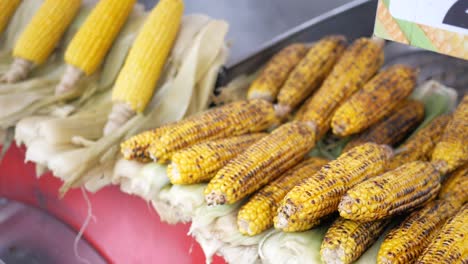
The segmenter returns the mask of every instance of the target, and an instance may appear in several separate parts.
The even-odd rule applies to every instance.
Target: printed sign
[[[378,8],[374,32],[379,37],[412,45],[457,57],[463,58],[468,60],[468,0],[379,0],[379,4]]]

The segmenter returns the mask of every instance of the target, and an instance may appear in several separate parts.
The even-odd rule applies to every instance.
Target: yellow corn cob
[[[412,136],[401,146],[396,150],[395,155],[390,162],[387,170],[392,170],[408,162],[419,160],[425,161],[429,160],[433,150],[436,144],[439,140],[446,126],[450,119],[450,115],[443,115],[438,117],[432,121],[426,126],[417,132]]]
[[[9,22],[11,18],[14,14],[17,8],[21,2],[21,0],[0,0],[0,11],[1,9],[0,16],[0,34],[4,31]]]
[[[172,184],[191,184],[209,181],[218,171],[232,159],[242,152],[248,147],[266,135],[265,133],[257,133],[255,134],[251,134],[203,142],[175,153],[172,157],[171,162],[167,169],[167,174]]]
[[[219,107],[214,108],[200,114],[192,116],[181,121],[171,124],[171,128],[161,136],[154,140],[148,149],[146,150],[154,161],[165,163],[170,160],[173,154],[177,151],[207,140],[211,140],[256,132],[263,131],[277,124],[278,121],[276,117],[273,105],[271,103],[261,99],[255,99],[253,100],[239,101]],[[152,133],[157,135],[161,133],[160,129],[155,129]],[[141,144],[137,144],[136,147],[146,146],[146,141]],[[128,149],[122,149],[122,152],[132,152]]]
[[[296,107],[312,93],[321,83],[330,72],[332,68],[343,52],[346,46],[346,37],[339,35],[325,37],[313,45],[305,56],[290,73],[286,81],[279,91],[278,98],[277,111],[279,116],[285,116]]]
[[[150,155],[148,149],[152,142],[157,142],[161,137],[167,133],[172,126],[172,124],[167,125],[154,129],[145,131],[130,138],[121,143],[121,152],[124,158],[130,160],[136,160],[142,162],[147,162],[151,161]]]
[[[465,95],[454,113],[451,121],[447,125],[440,141],[435,148],[432,155],[432,161],[439,164],[438,166],[442,173],[449,173],[468,161],[468,95]]]
[[[83,73],[87,75],[93,74],[103,62],[104,58],[110,49],[114,41],[127,19],[131,11],[136,0],[100,0],[73,38],[71,42],[68,46],[65,55],[65,62],[69,65],[61,82],[56,89],[57,93],[64,93],[74,88],[75,84],[79,79]]]
[[[362,134],[358,135],[347,144],[344,150],[345,151],[361,144],[368,142],[373,142],[379,144],[385,144],[393,146],[400,142],[424,120],[424,105],[420,102],[412,100],[407,100],[407,101],[399,105],[393,112],[373,126],[366,130]]]
[[[256,235],[264,231],[273,226],[273,218],[277,211],[278,205],[287,193],[304,179],[314,174],[324,165],[329,161],[327,160],[315,157],[311,157],[300,163],[296,166],[289,170],[280,177],[267,185],[251,197],[247,203],[239,209],[237,221],[239,230],[242,234],[252,236]]]
[[[281,87],[286,80],[289,74],[304,56],[307,52],[307,47],[303,44],[293,44],[288,46],[279,52],[270,60],[257,78],[252,83],[248,90],[247,99],[264,99],[273,102],[275,99]]]
[[[14,46],[13,53],[15,59],[9,71],[4,75],[0,81],[9,83],[16,82],[27,77],[31,68],[35,65],[39,65],[45,62],[61,40],[62,36],[77,13],[81,4],[81,0],[45,0],[24,30],[20,35]]]
[[[325,216],[329,215],[336,211],[341,198],[345,194],[348,189],[361,182],[382,172],[385,168],[389,159],[392,154],[392,150],[388,146],[371,143],[367,143],[352,149],[340,155],[337,159],[322,167],[320,171],[306,179],[288,193],[280,204],[277,215],[274,220],[275,227],[284,231],[290,232],[307,230]]]
[[[415,161],[403,165],[392,171],[387,172],[378,176],[363,182],[350,189],[342,199],[339,205],[339,211],[341,216],[345,218],[357,221],[372,221],[382,219],[408,210],[419,206],[436,196],[440,188],[440,174],[431,163],[420,161]]]
[[[389,9],[387,7],[382,0],[379,0],[379,2],[377,12],[377,20],[380,21],[383,26],[388,34],[391,38],[391,40],[399,42],[406,44],[410,43],[409,42],[405,35],[401,30],[398,24],[390,13]]]
[[[431,264],[438,263],[436,264],[447,263],[447,264],[460,263],[464,264],[468,262],[468,210],[468,204],[466,204],[459,212],[444,225],[434,240],[432,240],[428,247],[424,251],[416,263],[421,264]]]
[[[427,204],[419,210],[412,213],[401,223],[390,231],[386,236],[381,246],[378,254],[377,263],[382,264],[398,264],[414,263],[419,256],[438,232],[448,218],[454,215],[459,210],[461,206],[455,206],[448,201],[442,200],[437,200]]]
[[[361,132],[381,119],[392,111],[402,100],[410,95],[414,88],[416,83],[416,71],[408,66],[400,65],[394,65],[378,74],[361,89],[352,96],[342,105],[337,109],[333,116],[331,124],[334,134],[341,136],[346,136]]]
[[[357,40],[345,51],[319,89],[303,107],[304,109],[298,120],[310,122],[317,127],[319,137],[324,134],[329,126],[328,122],[337,108],[348,98],[363,86],[378,70],[382,64],[384,59],[383,48],[383,44],[374,40],[366,38],[362,38]]]
[[[352,263],[362,255],[377,239],[381,235],[388,224],[390,220],[384,220],[369,222],[357,222],[345,219],[340,217],[333,223],[326,233],[322,242],[320,251],[322,260],[325,263],[342,264],[348,264]]]
[[[169,54],[179,29],[184,7],[183,0],[161,0],[149,15],[137,36],[131,49],[130,50],[124,65],[116,80],[112,97],[114,102],[119,102],[127,104],[134,112],[139,113],[144,111],[152,96],[163,67]]]
[[[468,41],[468,37],[466,34],[462,34],[432,27],[423,25],[418,26],[423,30],[427,37],[431,40],[432,44],[436,47],[439,52],[453,56],[462,58],[468,61],[468,48],[466,44]]]
[[[463,204],[468,202],[468,163],[463,166],[452,173],[443,183],[441,189],[439,193],[439,199],[449,200],[455,203],[459,203]]]
[[[315,145],[315,135],[313,129],[306,124],[301,122],[291,122],[283,125],[276,129],[268,136],[263,138],[248,148],[222,168],[210,182],[205,190],[205,199],[208,205],[232,204],[252,193],[279,176],[287,170],[300,162],[311,148]]]

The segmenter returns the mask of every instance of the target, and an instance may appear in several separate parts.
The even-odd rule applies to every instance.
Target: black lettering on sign
[[[445,16],[443,22],[445,24],[463,28],[468,29],[468,0],[458,0],[449,10]]]

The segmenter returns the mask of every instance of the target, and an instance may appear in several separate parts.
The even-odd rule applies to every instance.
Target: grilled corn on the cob
[[[372,79],[360,90],[352,96],[342,105],[335,112],[332,119],[331,126],[334,134],[341,136],[346,136],[361,132],[375,123],[391,112],[401,101],[410,95],[414,88],[416,83],[416,71],[408,66],[402,65],[395,65],[382,71]]]
[[[247,99],[263,99],[271,102],[275,101],[277,95],[281,87],[286,80],[289,74],[304,56],[307,52],[308,48],[303,44],[293,44],[288,46],[279,52],[270,60],[257,78],[252,83],[248,90]]]
[[[242,206],[238,213],[237,221],[239,230],[242,234],[251,236],[256,235],[264,231],[273,226],[273,219],[277,211],[278,206],[280,202],[289,191],[303,180],[313,175],[324,165],[329,161],[327,160],[315,157],[311,157],[289,170],[277,179],[267,185],[252,196],[246,204]]]
[[[415,161],[403,165],[392,171],[387,172],[363,182],[350,189],[342,199],[339,205],[339,211],[341,216],[347,219],[358,221],[372,221],[382,219],[408,210],[420,206],[430,199],[434,198],[440,189],[440,174],[431,163],[420,161]]]
[[[184,5],[183,0],[161,0],[151,12],[139,32],[131,48],[124,64],[115,82],[112,95],[112,99],[114,103],[113,109],[109,115],[109,119],[104,129],[104,134],[108,134],[120,126],[137,113],[142,113],[150,102],[164,66],[171,50],[179,29],[183,13]]]
[[[432,162],[438,163],[438,167],[442,173],[447,173],[454,170],[468,161],[468,95],[465,95],[455,111],[451,120],[446,127],[441,139],[439,143],[436,145],[432,155]]]
[[[271,134],[263,138],[252,145],[222,168],[210,182],[205,190],[205,199],[208,205],[232,204],[238,201],[259,189],[263,186],[276,178],[290,168],[299,163],[315,144],[315,135],[314,130],[304,123],[300,122],[291,122],[283,125],[274,130]]]
[[[8,24],[11,18],[14,14],[17,8],[21,2],[21,0],[0,0],[0,11],[1,9],[0,16],[0,34],[4,31]]]
[[[446,264],[459,263],[468,263],[468,250],[467,246],[468,242],[468,204],[465,204],[461,210],[442,227],[436,238],[432,240],[428,247],[424,251],[416,263],[421,264],[448,263]]]
[[[358,222],[346,219],[340,217],[333,223],[326,233],[322,243],[320,251],[322,260],[324,263],[337,264],[350,264],[360,257],[377,239],[383,232],[390,220],[384,220],[368,222]]]
[[[442,115],[433,120],[426,126],[417,132],[412,136],[402,145],[395,151],[395,155],[392,159],[389,164],[388,170],[394,169],[408,162],[419,160],[425,161],[429,160],[433,150],[435,146],[440,139],[445,128],[450,119],[450,115]]]
[[[80,78],[83,74],[90,75],[96,71],[103,61],[107,53],[110,49],[114,41],[127,19],[131,11],[136,0],[100,0],[97,4],[77,32],[68,46],[65,55],[65,61],[68,66],[59,84],[56,88],[56,93],[60,94],[68,92],[73,89]]]
[[[347,150],[361,144],[368,142],[373,142],[379,144],[386,144],[392,146],[397,144],[400,142],[424,120],[424,106],[420,101],[408,100],[400,105],[395,110],[382,120],[362,133],[358,135],[347,144],[344,150]]]
[[[302,114],[297,116],[298,120],[309,122],[316,127],[319,137],[323,135],[329,127],[329,123],[336,109],[347,99],[364,85],[378,70],[381,66],[384,60],[383,47],[382,43],[372,39],[362,38],[357,40],[345,51],[319,89],[302,107],[306,109],[300,110]]]
[[[244,151],[248,147],[265,136],[265,133],[256,133],[254,134],[250,134],[203,142],[183,150],[177,152],[172,156],[171,161],[167,169],[167,174],[172,184],[191,184],[204,182],[209,180],[225,165],[233,158]]]
[[[305,56],[290,73],[286,81],[279,91],[278,98],[278,102],[276,106],[277,112],[279,116],[285,116],[288,114],[309,96],[321,83],[330,72],[336,62],[343,52],[346,46],[346,38],[343,36],[336,35],[326,37],[316,42],[310,49]]]
[[[214,108],[172,124],[170,128],[166,131],[161,133],[160,129],[155,129],[152,133],[156,135],[163,134],[152,141],[151,145],[144,151],[150,155],[152,160],[162,163],[167,163],[175,152],[204,141],[246,134],[256,132],[263,131],[277,124],[278,120],[276,117],[273,105],[271,103],[261,99],[255,99],[253,100],[239,101],[226,105]],[[145,140],[140,144],[129,144],[130,149],[122,149],[122,153],[133,153],[134,149],[146,145]]]
[[[439,193],[439,199],[443,199],[452,201],[454,203],[459,203],[463,204],[468,202],[468,163],[463,166],[452,173],[442,184],[441,189]]]
[[[277,215],[274,220],[275,222],[275,227],[284,231],[301,231],[309,229],[322,218],[336,211],[341,198],[346,192],[350,188],[364,180],[379,174],[385,169],[388,160],[392,154],[392,150],[388,146],[371,143],[367,143],[352,149],[342,154],[335,160],[322,167],[319,172],[306,179],[288,193],[280,204]]]
[[[81,4],[81,0],[45,0],[40,7],[24,30],[19,36],[15,44],[13,51],[14,60],[9,71],[2,76],[0,82],[13,83],[26,78],[33,66],[42,64],[47,60],[58,44],[66,30],[79,10]]]

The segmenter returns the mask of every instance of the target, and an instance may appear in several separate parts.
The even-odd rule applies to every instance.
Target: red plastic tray
[[[123,193],[116,187],[107,187],[94,194],[88,193],[92,208],[92,213],[97,221],[91,221],[84,233],[84,237],[109,263],[204,263],[206,258],[197,242],[187,234],[190,225],[169,225],[161,222],[159,217],[150,204],[135,196],[131,196]],[[26,203],[37,207],[46,211],[70,226],[78,232],[87,216],[88,209],[87,204],[80,190],[73,190],[67,193],[63,199],[58,199],[58,190],[61,184],[59,180],[47,174],[38,179],[35,175],[34,165],[30,163],[24,164],[24,149],[12,146],[0,165],[0,196]],[[222,259],[216,257],[214,263],[223,263]]]

